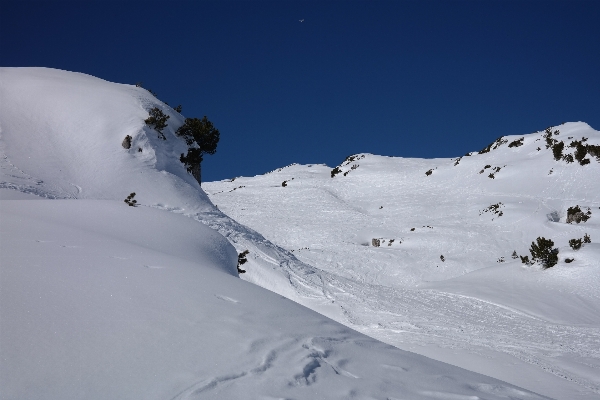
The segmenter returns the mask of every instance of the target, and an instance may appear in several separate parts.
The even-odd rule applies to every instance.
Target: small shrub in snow
[[[515,147],[519,147],[523,145],[523,142],[524,138],[520,138],[520,139],[514,141],[510,143],[509,143],[508,147],[510,148]]]
[[[138,150],[138,152],[142,153],[141,152],[143,151],[141,147],[139,147]]]
[[[132,137],[129,135],[127,135],[122,142],[122,146],[126,149],[130,149],[131,147]]]
[[[179,113],[181,113],[182,109],[182,107],[183,106],[179,105],[175,107],[174,110]]]
[[[373,247],[380,247],[381,243],[381,240],[377,238],[373,238],[371,243]]]
[[[590,156],[595,157],[600,163],[600,145],[587,145],[587,152]]]
[[[409,230],[411,231],[415,231],[415,228],[414,227]]]
[[[563,160],[567,163],[573,163],[574,161],[573,155],[572,154],[568,154],[564,156],[563,155]]]
[[[570,263],[574,261],[574,258],[566,258],[565,261],[565,263]]]
[[[241,269],[240,267],[247,262],[247,258],[246,257],[249,253],[248,249],[238,255],[238,259],[237,270],[239,274],[247,272],[246,271],[246,270]]]
[[[503,138],[504,137],[500,137],[490,144],[483,149],[478,152],[478,154],[483,154],[487,153],[491,150],[493,150],[508,142],[508,140]]]
[[[431,169],[425,172],[426,176],[430,176],[433,172],[433,169]]]
[[[511,256],[512,259],[516,259],[520,257],[517,255],[516,249],[515,252],[514,250]]]
[[[135,194],[137,193],[133,192],[123,201],[130,206],[135,207],[137,203],[137,201],[133,198],[137,195]]]
[[[501,257],[497,260],[498,263],[502,263],[506,261],[505,260],[503,256]]]
[[[591,239],[589,235],[586,232],[585,236],[584,234],[583,243],[591,243]]]
[[[532,265],[533,263],[529,260],[529,256],[519,256],[521,260],[522,263],[526,265]]]
[[[493,173],[491,173],[487,176],[490,177],[488,178],[495,179],[495,177]]]
[[[342,172],[340,168],[338,167],[340,166],[336,166],[335,168],[331,170],[331,178],[332,178],[336,177],[334,176]]]
[[[440,259],[442,262],[445,262],[445,257],[442,255],[441,254]]]
[[[498,202],[500,203],[493,204],[486,208],[480,211],[479,213],[480,217],[483,213],[485,213],[489,212],[498,216],[499,217],[503,216],[503,211],[499,210],[504,206],[502,202]]]
[[[582,244],[582,239],[570,239],[569,242],[570,247],[574,250],[578,250],[581,248]]]
[[[355,164],[350,168],[351,169],[343,173],[344,176],[346,176],[353,170],[357,169],[360,166],[357,164]]]
[[[554,248],[554,242],[550,239],[546,239],[543,237],[537,237],[536,242],[532,242],[530,249],[530,252],[532,256],[532,261],[541,263],[544,269],[550,268],[557,264],[558,260],[558,248]]]
[[[585,145],[581,142],[576,142],[576,149],[574,155],[575,159],[582,165],[589,163],[589,159],[584,159],[587,154],[587,146]],[[584,161],[587,160],[587,162]]]
[[[563,152],[564,148],[565,145],[563,141],[560,141],[552,146],[552,150],[554,158],[556,161],[560,161],[561,160],[563,156]]]
[[[552,127],[547,127],[543,136],[545,138],[546,142],[546,147],[547,149],[551,147],[558,142],[557,141],[557,140],[552,137],[553,134],[557,136],[560,132],[557,130],[553,132]]]
[[[576,206],[568,208],[567,213],[566,223],[570,223],[575,222],[579,224],[581,222],[586,222],[591,216],[591,211],[588,207],[588,211],[585,214],[577,204]]]
[[[164,114],[158,107],[155,107],[149,111],[149,117],[145,121],[146,124],[156,130],[160,139],[166,140],[166,138],[162,132],[162,131],[167,125],[167,120],[171,117]]]

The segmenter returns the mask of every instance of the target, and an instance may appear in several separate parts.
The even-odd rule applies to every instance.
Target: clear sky
[[[0,0],[0,66],[42,66],[86,73],[114,82],[133,84],[140,81],[170,105],[182,104],[185,117],[208,117],[222,133],[216,155],[205,157],[202,179],[206,181],[259,174],[293,163],[325,163],[333,167],[350,154],[368,152],[380,155],[429,158],[458,156],[480,149],[501,135],[529,133],[568,121],[584,121],[600,131],[600,1],[484,1],[154,1],[58,1]]]

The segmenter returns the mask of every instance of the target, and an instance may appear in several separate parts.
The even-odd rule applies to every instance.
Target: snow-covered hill
[[[600,179],[600,161],[596,155],[575,154],[578,146],[600,146],[600,133],[582,122],[559,125],[547,132],[502,137],[485,149],[454,159],[403,159],[364,154],[354,155],[335,168],[322,165],[291,165],[261,176],[203,183],[203,187],[218,208],[241,223],[261,233],[267,239],[294,254],[298,261],[286,261],[286,265],[299,264],[314,268],[314,275],[291,274],[302,284],[293,283],[308,306],[373,337],[402,348],[491,375],[556,398],[598,398],[600,394]],[[525,266],[515,254],[532,258],[528,248],[537,237],[550,238],[559,250],[557,266],[543,271],[540,265]],[[281,286],[270,260],[256,253],[244,278],[276,291]],[[577,206],[591,217],[586,222],[566,223],[568,209]],[[569,239],[582,239],[587,233],[592,241],[576,251],[569,246]],[[562,155],[554,156],[562,141]],[[379,241],[380,247],[373,247],[373,238]]]
[[[184,118],[141,88],[111,83],[82,74],[39,68],[1,68],[0,73],[0,325],[0,399],[195,399],[356,398],[451,399],[536,399],[542,397],[513,385],[383,344],[236,276],[237,248],[248,245],[251,249],[250,267],[257,265],[257,255],[274,265],[278,273],[267,270],[252,272],[296,300],[310,302],[320,298],[314,284],[320,278],[316,268],[300,262],[289,252],[218,211],[177,160],[184,146],[172,133]],[[150,108],[158,107],[171,117],[165,142],[143,123]],[[138,207],[128,207],[122,200],[131,192],[137,192]],[[126,134],[132,137],[132,148],[124,149],[121,144]]]

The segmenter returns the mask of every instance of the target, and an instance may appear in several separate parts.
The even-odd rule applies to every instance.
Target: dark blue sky
[[[185,117],[208,117],[222,133],[216,155],[205,157],[202,176],[205,181],[260,174],[294,162],[338,164],[348,155],[361,152],[408,157],[453,157],[482,148],[501,135],[529,133],[568,121],[583,121],[600,130],[600,1],[284,1],[101,1],[0,1],[0,66],[43,66],[90,74],[111,81],[132,84],[141,81],[171,105],[182,104]]]

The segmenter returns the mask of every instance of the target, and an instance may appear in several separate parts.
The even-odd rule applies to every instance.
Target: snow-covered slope
[[[0,73],[0,127],[1,131],[0,150],[3,156],[0,162],[1,186],[52,198],[102,199],[123,200],[131,191],[136,193],[138,202],[152,206],[185,208],[187,213],[207,209],[209,203],[198,189],[198,184],[179,161],[179,155],[186,150],[185,143],[174,135],[174,130],[183,123],[184,117],[140,87],[112,83],[84,74],[41,68],[1,68]],[[157,107],[170,117],[164,133],[167,140],[160,139],[157,133],[143,123],[152,107]],[[127,134],[133,138],[131,148],[127,150],[120,145]]]
[[[177,160],[184,146],[172,133],[184,118],[140,88],[110,83],[86,75],[39,68],[1,68],[0,73],[0,315],[0,399],[202,399],[279,398],[534,399],[543,397],[497,380],[395,348],[365,336],[267,290],[239,279],[236,270],[237,253],[233,246],[252,245],[252,255],[270,259],[283,274],[264,273],[279,281],[278,290],[300,300],[315,292],[312,279],[317,270],[217,210]],[[143,124],[149,109],[156,106],[171,116],[165,142]],[[140,207],[128,207],[122,200],[135,190]],[[133,146],[128,151],[120,145],[126,134],[133,137]],[[229,242],[206,224],[227,235]]]
[[[0,399],[136,399],[347,398],[478,398],[507,398],[536,399],[540,397],[490,378],[395,349],[353,331],[273,293],[235,277],[236,253],[226,240],[215,231],[184,216],[144,207],[131,208],[114,201],[74,200],[2,200],[1,207],[0,251],[2,255],[0,302]]]
[[[214,203],[229,216],[263,234],[267,239],[294,254],[298,261],[285,262],[313,267],[318,278],[305,277],[297,287],[310,307],[387,343],[494,376],[557,398],[597,398],[600,392],[600,162],[597,157],[588,155],[588,164],[555,159],[551,145],[564,142],[563,156],[574,155],[577,143],[600,146],[600,133],[582,122],[554,126],[549,137],[545,132],[503,137],[482,151],[455,159],[407,159],[361,154],[349,158],[334,170],[324,165],[291,165],[261,176],[202,184]],[[529,255],[529,246],[539,236],[551,239],[559,250],[559,264],[547,270],[524,264],[512,254]],[[269,260],[256,253],[244,279],[278,291],[280,270],[271,267]],[[566,224],[567,209],[577,206],[591,215],[586,222]],[[588,233],[592,242],[575,251],[569,245],[569,240],[583,238]],[[373,247],[373,239],[379,239],[380,247]]]

